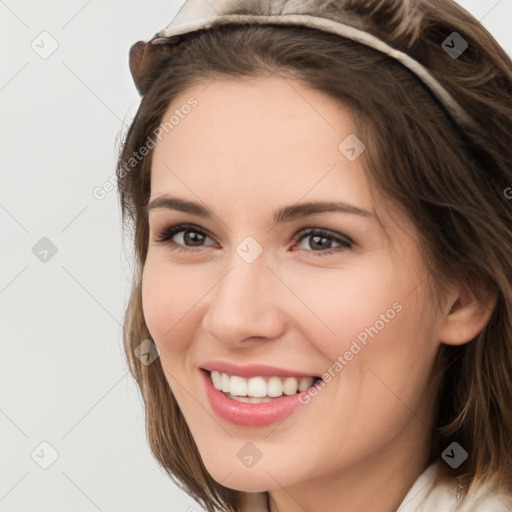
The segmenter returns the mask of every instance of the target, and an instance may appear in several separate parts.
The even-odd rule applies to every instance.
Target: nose
[[[266,265],[266,261],[262,255],[253,262],[249,264],[234,253],[229,269],[207,296],[209,301],[207,311],[203,319],[203,326],[204,330],[221,342],[237,347],[244,341],[259,341],[279,338],[284,331],[287,319],[285,308],[284,285]]]

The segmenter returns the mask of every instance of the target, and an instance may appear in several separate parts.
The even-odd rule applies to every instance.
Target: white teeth
[[[311,387],[313,382],[311,377],[302,377],[299,382],[298,387],[298,391],[301,392],[306,390],[310,387]]]
[[[272,401],[272,399],[268,397],[257,398],[251,397],[242,397],[234,396],[230,394],[228,394],[229,398],[230,398],[237,401],[248,403],[263,403]]]
[[[298,388],[298,382],[296,378],[293,377],[289,377],[285,379],[283,387],[283,392],[287,395],[292,395],[296,393]]]
[[[313,385],[314,377],[303,377],[298,379],[293,377],[282,378],[275,376],[266,379],[263,377],[255,377],[248,379],[238,376],[231,376],[227,374],[216,371],[211,371],[211,377],[214,387],[218,390],[228,393],[230,397],[236,400],[251,403],[258,403],[268,401],[272,398],[280,397],[284,394],[289,396],[306,390]],[[238,399],[238,397],[249,397],[246,399]]]
[[[216,371],[212,371],[211,374],[211,376],[214,386],[217,390],[221,390],[222,388],[222,381],[220,373]]]
[[[230,390],[230,378],[228,374],[222,373],[221,376],[221,388],[223,392],[229,392]]]
[[[281,379],[278,377],[271,377],[268,382],[267,385],[267,393],[269,397],[278,397],[282,395],[283,391],[283,385]]]
[[[248,385],[247,380],[241,377],[237,376],[231,376],[229,384],[229,392],[234,395],[244,397],[248,395]],[[251,396],[257,396],[252,394]]]
[[[265,397],[267,394],[267,386],[265,380],[261,377],[254,377],[247,380],[248,384],[247,395],[253,397]],[[237,393],[230,391],[233,395]]]

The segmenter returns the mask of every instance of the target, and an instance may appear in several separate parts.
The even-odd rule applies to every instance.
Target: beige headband
[[[440,101],[458,124],[464,129],[474,129],[476,125],[473,119],[466,113],[445,88],[424,66],[407,54],[390,46],[389,44],[363,29],[353,25],[364,26],[364,22],[352,13],[348,13],[343,10],[344,0],[339,0],[339,7],[332,9],[333,3],[315,0],[187,0],[170,24],[154,36],[150,42],[154,45],[174,43],[180,41],[178,36],[195,31],[229,23],[242,24],[265,24],[298,25],[310,27],[342,36],[372,48],[397,60],[419,77]]]

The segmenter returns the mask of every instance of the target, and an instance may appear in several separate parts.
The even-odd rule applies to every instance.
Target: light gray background
[[[128,70],[128,49],[136,40],[147,40],[172,19],[183,0],[126,1],[72,0],[68,1],[0,0],[0,44],[2,59],[0,71],[0,149],[2,185],[0,189],[1,257],[0,288],[1,334],[0,371],[0,512],[123,512],[192,511],[200,508],[171,482],[151,457],[145,436],[142,401],[125,364],[121,339],[121,325],[130,285],[130,242],[123,243],[116,189],[99,201],[91,192],[114,176],[118,137],[135,113],[140,101]],[[459,2],[484,23],[508,53],[512,55],[512,0],[466,0]],[[57,254],[42,263],[31,250],[45,236],[57,247]],[[55,462],[46,470],[36,464],[51,461],[51,449],[40,443],[47,442],[59,453]],[[32,47],[44,55],[54,44],[59,48],[44,59]]]

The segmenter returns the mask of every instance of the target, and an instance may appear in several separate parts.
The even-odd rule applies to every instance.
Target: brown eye
[[[307,245],[310,247],[305,249],[303,248],[297,250],[301,251],[305,251],[309,253],[319,253],[313,255],[320,256],[329,255],[344,249],[352,247],[352,242],[348,237],[322,229],[308,229],[301,232],[293,239],[296,241],[308,240]],[[338,244],[341,247],[332,247],[333,242]]]
[[[190,250],[186,248],[202,247],[205,239],[210,237],[203,230],[193,225],[181,224],[164,228],[158,235],[159,236],[155,240],[156,243],[166,243],[171,249],[186,250]],[[181,233],[183,233],[181,242],[177,242],[171,239]]]

